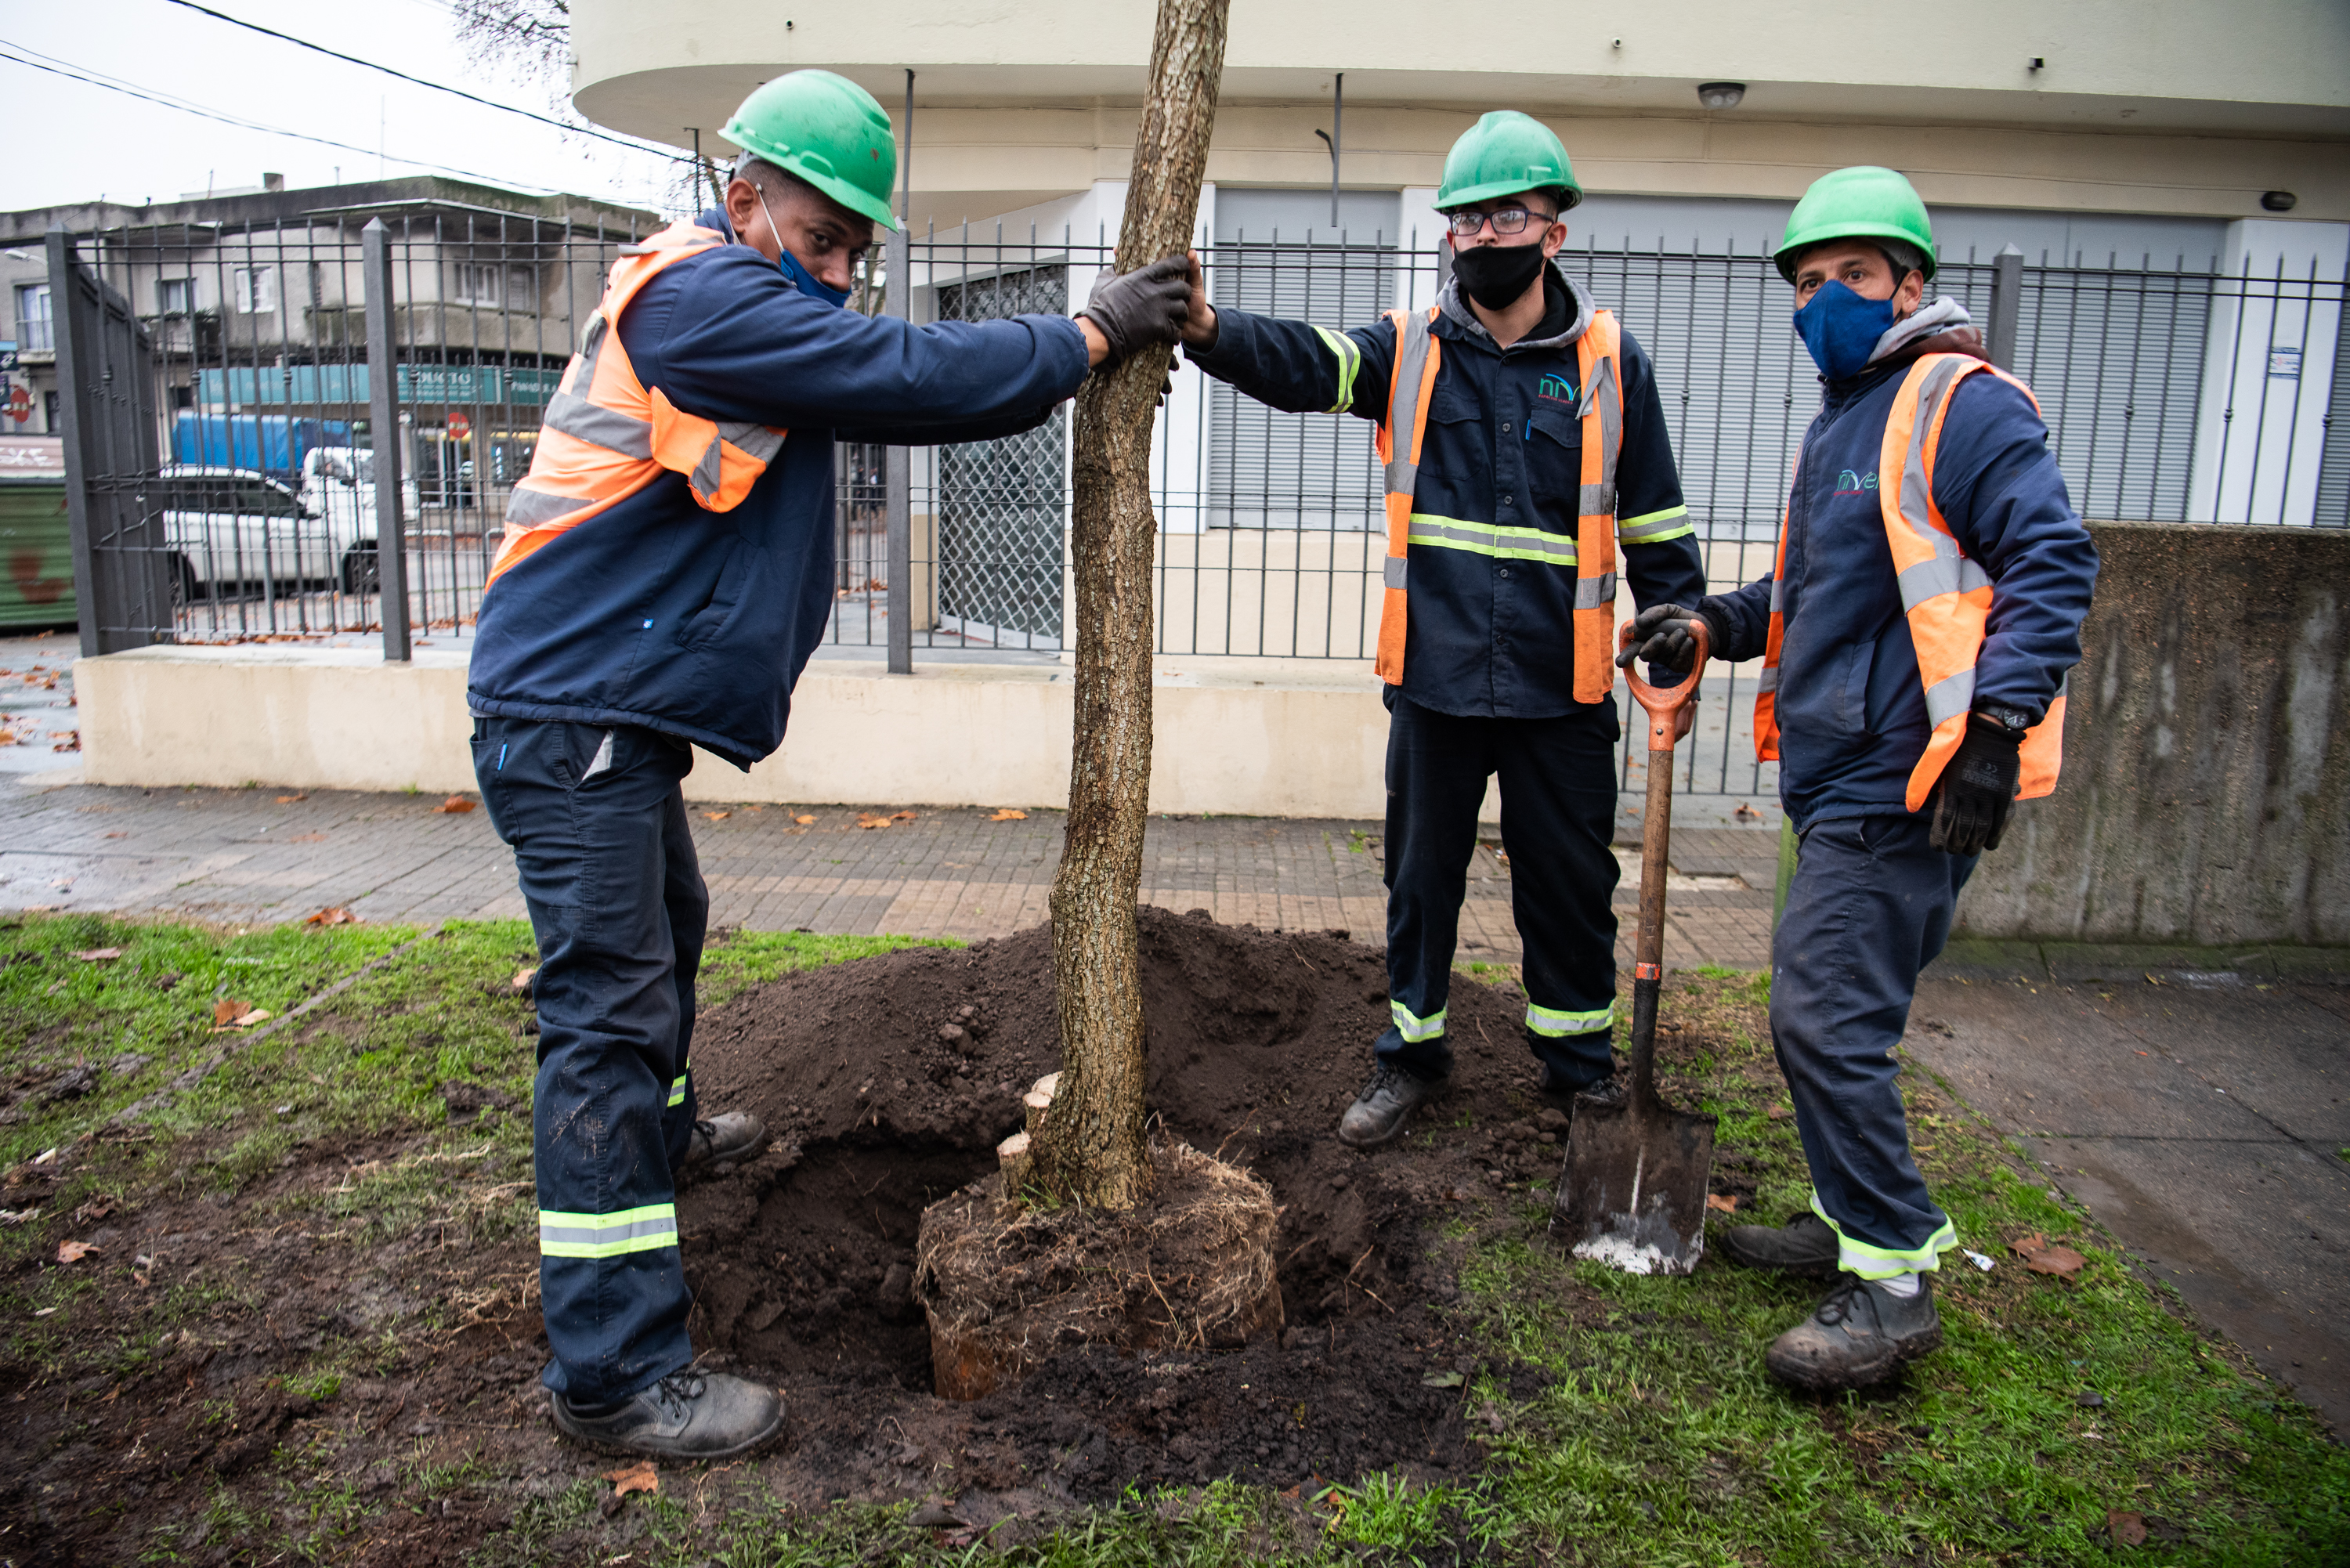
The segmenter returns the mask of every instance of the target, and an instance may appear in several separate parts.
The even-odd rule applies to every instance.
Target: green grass
[[[523,1476],[481,1451],[418,1445],[393,1498],[357,1490],[352,1380],[394,1378],[436,1353],[465,1304],[442,1299],[363,1329],[335,1330],[276,1376],[286,1393],[319,1402],[326,1417],[289,1430],[276,1459],[146,1529],[145,1561],[202,1560],[228,1540],[265,1559],[343,1561],[386,1510],[460,1498],[506,1518],[473,1555],[483,1568],[561,1560],[788,1568],[823,1563],[1291,1564],[1577,1562],[1589,1564],[2105,1563],[2106,1510],[2137,1511],[2161,1528],[2134,1556],[2150,1562],[2264,1565],[2350,1561],[2350,1459],[2314,1421],[2108,1248],[2085,1216],[2060,1204],[1945,1090],[1910,1080],[1919,1158],[1967,1245],[1996,1260],[1986,1275],[1953,1253],[1939,1283],[1947,1345],[1889,1389],[1831,1401],[1794,1397],[1762,1373],[1761,1348],[1809,1309],[1815,1288],[1707,1262],[1690,1279],[1638,1279],[1563,1260],[1546,1241],[1538,1200],[1478,1223],[1454,1213],[1425,1240],[1463,1261],[1451,1328],[1487,1347],[1465,1408],[1496,1462],[1461,1483],[1429,1488],[1375,1474],[1297,1496],[1224,1483],[1144,1491],[979,1538],[912,1526],[909,1506],[785,1503],[752,1466],[664,1471],[663,1491],[602,1516],[605,1482]],[[380,1244],[428,1234],[458,1251],[528,1224],[533,1012],[512,980],[536,958],[521,922],[456,922],[436,932],[364,927],[220,930],[59,916],[0,923],[0,1085],[39,1087],[82,1063],[102,1069],[78,1097],[22,1099],[0,1142],[11,1164],[52,1147],[69,1169],[47,1208],[227,1197],[250,1226],[296,1225],[354,1279]],[[185,1347],[255,1334],[260,1285],[235,1267],[173,1269],[133,1316],[103,1314],[94,1299],[132,1260],[26,1267],[60,1233],[46,1223],[0,1229],[0,1353],[47,1385],[134,1376]],[[1673,1016],[1688,1024],[1668,1095],[1709,1108],[1767,1220],[1802,1209],[1809,1185],[1767,1045],[1768,975],[1708,971],[1671,981]],[[705,1009],[778,974],[906,946],[901,940],[733,932],[712,943],[702,979]],[[413,944],[267,1039],[213,1034],[210,1008],[222,991],[280,1014],[405,943]],[[2070,1241],[2091,1260],[2072,1281],[2027,1274],[2004,1244],[2033,1230]],[[133,1137],[76,1141],[228,1044],[240,1046],[199,1083],[152,1106]],[[1547,1386],[1520,1403],[1500,1373],[1515,1362],[1541,1369]],[[110,945],[122,958],[87,963],[67,954]],[[234,1401],[207,1395],[222,1427],[238,1418]],[[293,1163],[312,1174],[281,1191],[270,1184]],[[452,1119],[452,1099],[492,1102]]]

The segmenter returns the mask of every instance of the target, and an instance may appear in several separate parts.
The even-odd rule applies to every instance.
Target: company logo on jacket
[[[1577,400],[1577,392],[1574,385],[1563,377],[1554,374],[1544,374],[1538,382],[1537,392],[1538,399],[1572,404]]]
[[[1855,495],[1877,490],[1878,483],[1878,474],[1873,471],[1865,476],[1860,475],[1851,469],[1845,469],[1840,472],[1835,495]]]

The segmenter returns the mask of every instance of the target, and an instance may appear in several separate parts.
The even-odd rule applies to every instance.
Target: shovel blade
[[[1715,1117],[1673,1111],[1659,1101],[1600,1104],[1585,1097],[1576,1100],[1551,1228],[1575,1257],[1587,1258],[1628,1273],[1687,1274],[1694,1269],[1703,1251],[1705,1213],[1716,1127]]]

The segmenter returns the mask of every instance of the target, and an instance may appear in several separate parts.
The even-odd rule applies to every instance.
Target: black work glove
[[[1980,715],[1970,715],[1963,739],[1939,777],[1931,799],[1933,815],[1929,839],[1932,846],[1958,856],[1975,856],[1999,846],[2017,794],[2022,735],[2012,733],[2006,726]]]
[[[1148,344],[1175,345],[1189,315],[1191,297],[1187,255],[1169,256],[1119,275],[1105,269],[1097,278],[1089,298],[1080,315],[1093,321],[1108,343],[1108,354],[1100,369],[1107,369]]]
[[[1701,619],[1707,628],[1710,656],[1718,657],[1725,644],[1725,628],[1717,618],[1700,608],[1695,609],[1678,605],[1660,605],[1640,612],[1633,622],[1635,644],[1617,656],[1617,667],[1628,670],[1635,659],[1685,674],[1692,669],[1696,659],[1696,637],[1691,626]]]

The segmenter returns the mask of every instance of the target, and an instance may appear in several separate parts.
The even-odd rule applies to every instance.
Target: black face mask
[[[1456,251],[1453,260],[1453,273],[1471,300],[1489,310],[1501,311],[1514,304],[1525,294],[1541,272],[1545,261],[1540,243],[1523,244],[1475,246]]]

